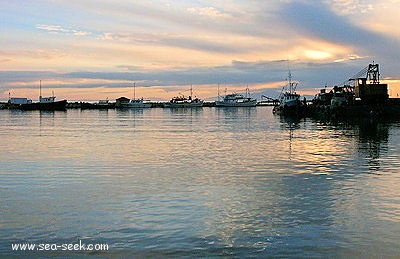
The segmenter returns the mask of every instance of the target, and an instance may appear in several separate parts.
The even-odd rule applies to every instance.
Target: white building
[[[22,98],[12,97],[11,99],[10,97],[9,103],[12,104],[18,105],[32,103],[32,100],[27,98]]]

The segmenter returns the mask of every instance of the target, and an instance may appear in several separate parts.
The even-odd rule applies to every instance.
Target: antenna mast
[[[41,80],[40,81],[40,89],[39,98],[39,102],[43,101],[42,100],[42,93]]]
[[[288,73],[289,87],[289,91],[291,94],[293,90],[292,87],[293,87],[292,82],[292,75],[290,69],[289,69]]]
[[[220,99],[220,85],[218,82],[218,89],[217,87],[218,91],[218,102]]]
[[[134,95],[133,99],[136,100],[136,93],[135,92],[136,82],[134,82]]]

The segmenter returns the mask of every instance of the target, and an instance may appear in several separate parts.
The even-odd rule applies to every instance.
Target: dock
[[[367,66],[341,86],[333,86],[330,90],[326,88],[321,89],[319,93],[315,95],[314,99],[310,101],[305,101],[301,103],[296,107],[286,110],[278,106],[274,110],[278,111],[280,115],[286,116],[307,117],[326,120],[350,120],[369,119],[373,118],[377,119],[400,118],[400,98],[389,98],[388,91],[388,85],[380,82],[379,64],[372,63]]]

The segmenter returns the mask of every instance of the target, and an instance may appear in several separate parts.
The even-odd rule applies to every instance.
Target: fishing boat
[[[45,97],[47,98],[42,98],[42,101],[37,102],[33,103],[21,104],[18,108],[22,110],[66,110],[67,100],[57,101],[56,102],[54,98],[53,101],[43,101],[43,99],[52,98],[54,97]]]
[[[280,98],[279,99],[279,105],[285,108],[294,107],[300,105],[300,95],[296,93],[296,88],[298,84],[297,82],[293,82],[292,80],[292,76],[291,71],[289,71],[288,76],[288,88],[290,89],[285,89],[283,93],[282,91]]]
[[[139,99],[136,99],[136,83],[134,83],[134,92],[133,99],[129,99],[125,97],[122,97],[116,100],[116,107],[119,108],[151,108],[152,106],[152,104],[148,101],[143,99],[143,97]]]
[[[190,91],[190,96],[187,97],[180,93],[180,96],[174,97],[168,102],[166,103],[164,103],[164,107],[167,108],[191,108],[202,107],[204,101],[196,97],[196,95],[193,99],[193,90],[191,86]]]
[[[53,92],[53,96],[47,97],[42,97],[42,93],[41,88],[42,88],[41,83],[41,79],[40,82],[40,89],[39,102],[29,102],[23,103],[16,107],[16,108],[24,110],[66,110],[67,100],[55,101],[56,98]]]
[[[257,102],[257,100],[250,97],[250,92],[248,86],[246,89],[246,93],[245,95],[234,92],[230,94],[225,94],[225,95],[221,101],[220,99],[219,90],[218,92],[218,101],[214,102],[217,107],[252,107],[256,106]]]
[[[296,93],[296,88],[298,84],[297,82],[293,82],[292,79],[292,75],[290,70],[289,69],[288,76],[288,82],[287,86],[283,88],[281,93],[278,99],[279,103],[278,104],[274,106],[273,112],[277,114],[282,114],[297,113],[299,109],[302,104],[300,100],[300,95]]]

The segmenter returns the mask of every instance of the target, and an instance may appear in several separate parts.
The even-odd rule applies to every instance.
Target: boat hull
[[[169,103],[165,103],[164,106],[166,108],[196,108],[201,107],[203,106],[203,102],[195,103],[194,102],[190,103],[175,103],[167,102]]]
[[[111,109],[115,108],[115,104],[113,103],[102,104],[96,103],[82,103],[80,106],[81,109]]]
[[[281,106],[286,107],[294,107],[299,105],[300,103],[299,99],[293,99],[291,100],[287,100],[284,102],[283,103]]]
[[[307,113],[307,109],[308,111],[307,105],[304,105],[300,103],[299,104],[291,106],[283,105],[275,105],[273,109],[273,114],[287,116],[305,116]]]
[[[121,103],[123,104],[119,104],[117,108],[130,109],[134,109],[147,108],[151,108],[152,106],[152,104],[150,103],[134,103],[136,104],[128,103]]]
[[[18,109],[25,110],[66,110],[67,100],[63,100],[61,101],[52,102],[44,103],[39,103],[41,102],[35,103],[21,104],[18,108]]]
[[[256,99],[251,101],[245,102],[232,102],[216,101],[215,104],[218,107],[255,107],[257,103]]]

